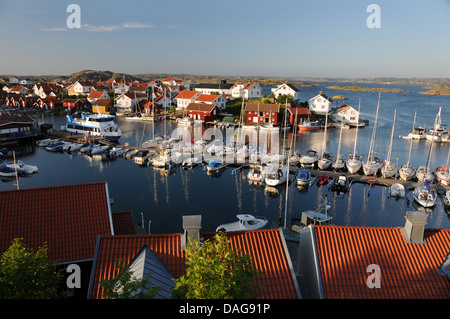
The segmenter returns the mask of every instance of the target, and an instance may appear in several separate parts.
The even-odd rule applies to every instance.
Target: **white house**
[[[359,119],[359,115],[358,111],[351,106],[347,105],[344,104],[334,110],[331,116],[332,120],[339,123],[342,121],[344,123],[357,123],[358,117]]]
[[[175,96],[175,101],[177,106],[177,110],[181,110],[186,109],[186,108],[189,104],[194,102],[194,101],[201,93],[197,91],[194,91],[184,90],[177,94],[176,98]]]
[[[32,81],[30,79],[26,78],[24,80],[23,78],[20,82],[19,81],[20,85],[26,85],[24,86],[31,85],[32,85]]]
[[[19,83],[19,79],[16,77],[10,77],[9,80],[9,84],[17,84]]]
[[[81,81],[76,81],[74,84],[70,85],[67,89],[69,95],[86,95],[90,93],[94,87],[94,83],[90,81],[84,80],[79,80]]]
[[[290,95],[292,96],[294,101],[296,101],[300,100],[300,91],[298,88],[291,84],[286,81],[286,82],[282,84],[275,88],[271,88],[272,93],[274,93],[274,97],[277,99],[280,95]]]
[[[194,90],[201,92],[203,94],[211,94],[215,92],[216,93],[227,96],[231,96],[231,89],[234,85],[235,84],[227,83],[226,80],[221,80],[221,84],[209,83],[204,83],[196,84],[194,88]]]
[[[261,88],[257,83],[248,81],[250,82],[240,83],[236,83],[231,89],[231,93],[232,97],[237,98],[242,97],[245,99],[249,99],[260,98],[261,96]]]
[[[326,114],[326,113],[330,113],[332,109],[332,104],[333,100],[324,94],[320,90],[319,94],[312,98],[308,100],[308,107],[311,112]]]
[[[137,103],[144,99],[148,99],[146,94],[136,93],[131,93],[127,92],[127,93],[122,94],[118,97],[115,100],[116,108],[118,113],[122,113],[133,112],[135,111],[135,107]]]
[[[226,107],[226,100],[222,95],[216,94],[202,94],[195,99],[195,103],[213,104],[219,107],[220,110],[224,110]]]
[[[124,94],[128,92],[130,88],[126,83],[117,83],[119,84],[114,84],[113,89],[115,94]]]
[[[20,94],[26,94],[28,91],[28,89],[22,86],[18,85],[19,86],[14,86],[14,87],[10,89],[9,93]]]

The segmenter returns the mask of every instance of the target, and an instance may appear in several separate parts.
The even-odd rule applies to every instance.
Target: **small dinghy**
[[[403,185],[399,183],[394,183],[390,188],[390,196],[395,197],[405,197],[405,189],[404,185]]]

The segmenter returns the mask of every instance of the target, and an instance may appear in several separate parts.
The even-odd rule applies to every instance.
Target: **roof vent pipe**
[[[201,215],[184,215],[186,216],[182,216],[183,222],[183,232],[181,236],[181,249],[185,249],[187,244],[191,241],[196,241],[199,245],[201,239],[200,235],[201,223]]]
[[[427,213],[419,211],[407,211],[405,218],[406,220],[405,225],[402,230],[405,237],[406,243],[425,243],[424,234],[425,226],[427,222]]]

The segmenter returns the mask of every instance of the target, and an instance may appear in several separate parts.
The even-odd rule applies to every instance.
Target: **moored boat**
[[[114,122],[115,116],[101,113],[96,114],[92,114],[82,113],[80,118],[75,118],[71,115],[66,115],[66,131],[69,132],[79,134],[86,134],[94,136],[104,137],[111,140],[117,140],[121,137],[122,133],[118,125]]]
[[[400,183],[395,183],[390,186],[390,196],[397,197],[405,197],[406,192],[405,189],[404,185]]]
[[[416,187],[413,192],[413,196],[414,200],[422,206],[425,207],[430,207],[434,206],[437,198],[437,193],[435,189],[430,185],[429,185],[428,181],[425,181],[425,182]]]
[[[28,175],[34,174],[38,172],[38,166],[26,164],[20,160],[16,160],[18,161],[12,162],[4,163],[4,166],[11,168],[13,170],[15,170],[16,169],[18,173]]]
[[[280,168],[273,167],[275,168],[269,173],[265,179],[265,183],[270,186],[276,186],[282,184],[286,182],[288,177],[289,171],[287,166],[284,166]]]
[[[318,186],[322,186],[327,184],[329,180],[329,176],[328,174],[324,174],[319,176],[318,175],[317,181],[318,182],[316,182]]]
[[[54,143],[53,143],[46,146],[46,150],[49,151],[53,152],[62,151],[64,146],[66,143],[67,142],[59,141]]]
[[[206,167],[206,170],[209,172],[218,171],[226,167],[226,163],[221,159],[217,158],[213,159],[211,159],[208,163]]]
[[[221,225],[217,227],[216,232],[225,231],[225,232],[236,231],[244,231],[261,229],[267,225],[268,221],[265,217],[255,216],[248,214],[237,214],[238,221]]]
[[[301,186],[305,186],[310,184],[309,183],[311,182],[311,175],[309,171],[310,170],[301,170],[303,169],[299,170],[297,174],[296,181],[297,185]]]
[[[298,132],[316,131],[321,129],[322,127],[321,123],[318,121],[304,121],[303,123],[299,124],[298,125]]]
[[[250,182],[257,183],[264,183],[265,178],[266,178],[268,173],[272,170],[272,166],[271,165],[261,164],[259,161],[258,163],[254,165],[254,166],[249,172],[247,176],[247,177]]]
[[[317,164],[318,160],[318,155],[316,150],[312,149],[309,149],[305,154],[301,156],[300,161],[301,166],[305,168],[312,168]]]

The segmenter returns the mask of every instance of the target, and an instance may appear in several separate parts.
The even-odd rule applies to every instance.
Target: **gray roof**
[[[234,84],[225,83],[221,84],[205,83],[201,83],[199,84],[192,85],[190,86],[194,88],[209,89],[231,89],[231,88]]]
[[[174,277],[171,273],[152,250],[146,245],[142,249],[134,258],[130,263],[129,267],[133,274],[136,279],[144,279],[146,274],[150,274],[150,283],[154,286],[158,286],[161,288],[157,294],[155,298],[165,298],[169,299],[171,294],[172,287],[174,284]]]

